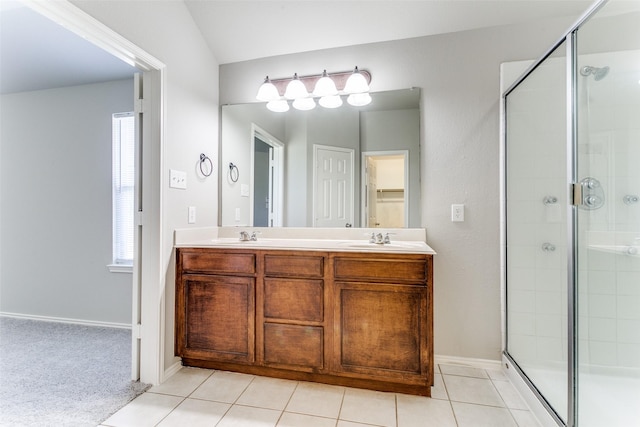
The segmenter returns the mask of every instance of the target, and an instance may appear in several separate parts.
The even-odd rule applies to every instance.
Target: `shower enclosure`
[[[640,8],[638,2],[598,2],[542,59],[533,64],[504,92],[503,199],[503,249],[505,320],[505,363],[527,387],[545,413],[547,422],[573,427],[640,426]],[[521,65],[503,64],[503,79]]]

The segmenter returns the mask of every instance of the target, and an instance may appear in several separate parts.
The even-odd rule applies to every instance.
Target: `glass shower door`
[[[607,8],[615,3],[608,3],[598,14],[601,18],[592,19],[577,30],[578,61],[576,93],[577,127],[577,181],[581,183],[582,195],[577,211],[578,334],[578,407],[577,426],[584,427],[640,426],[640,81],[640,48],[639,13],[611,14]]]
[[[505,169],[506,225],[506,290],[507,354],[538,391],[551,409],[563,420],[567,421],[567,285],[567,218],[568,192],[566,134],[566,48],[564,42],[543,62],[539,65],[505,97],[506,119]]]

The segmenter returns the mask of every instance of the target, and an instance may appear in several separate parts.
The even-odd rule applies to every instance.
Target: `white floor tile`
[[[396,427],[396,413],[395,394],[366,390],[346,388],[339,419],[342,420],[383,426]]]
[[[535,417],[530,411],[518,410],[512,409],[511,412],[517,423],[518,427],[541,427],[538,421]]]
[[[286,407],[297,385],[297,381],[293,381],[264,377],[256,377],[239,398],[236,403],[240,405],[250,406],[269,409],[282,410]]]
[[[431,390],[431,397],[435,399],[441,399],[448,400],[449,398],[447,394],[443,379],[442,380],[442,375],[438,374],[434,374],[434,385]]]
[[[185,399],[180,397],[146,392],[135,399],[103,422],[103,425],[114,427],[149,427],[154,426],[164,418]]]
[[[382,427],[375,424],[365,424],[347,421],[342,420],[338,420],[337,427]]]
[[[337,422],[336,419],[317,417],[308,415],[285,412],[282,415],[277,425],[279,427],[335,427]]]
[[[458,423],[458,427],[518,427],[514,419],[508,409],[495,407],[471,404],[456,402],[452,402],[453,409]]]
[[[222,420],[218,423],[216,427],[275,427],[282,412],[275,410],[251,407],[238,405],[234,405],[227,413]]]
[[[161,422],[157,427],[182,427],[186,426],[193,427],[208,427],[213,426],[221,420],[231,406],[230,404],[217,402],[193,399],[186,399]]]
[[[342,402],[345,391],[344,387],[340,387],[322,384],[307,382],[300,382],[286,408],[286,412],[292,412],[297,413],[337,419],[339,415]]]
[[[445,400],[440,400],[417,396],[397,394],[397,415],[398,427],[457,427],[450,401]]]
[[[192,393],[190,397],[194,398],[221,402],[226,403],[234,403],[254,379],[254,376],[250,375],[236,373],[223,371],[216,371],[200,386]]]
[[[508,378],[504,372],[504,371],[497,369],[486,369],[486,371],[490,378],[491,379],[495,381],[508,381]]]
[[[488,378],[487,372],[483,369],[464,366],[458,365],[453,365],[439,364],[440,370],[443,375],[453,375],[470,377],[481,378]]]
[[[475,378],[447,375],[443,375],[444,380],[450,400],[453,401],[503,407],[504,403],[490,379]]]
[[[527,410],[529,409],[524,401],[513,385],[507,381],[494,381],[494,385],[508,408],[515,409]]]
[[[189,395],[209,377],[214,372],[211,370],[201,369],[197,368],[183,367],[177,372],[163,383],[160,385],[152,387],[149,391],[155,393],[166,394],[185,397]]]

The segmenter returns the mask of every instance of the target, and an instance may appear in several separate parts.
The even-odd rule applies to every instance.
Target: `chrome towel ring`
[[[213,165],[211,159],[203,153],[201,153],[200,156],[200,160],[199,167],[201,172],[204,177],[206,177],[210,176],[213,171]],[[208,168],[202,166],[206,163],[208,163]],[[205,170],[209,170],[206,173]]]

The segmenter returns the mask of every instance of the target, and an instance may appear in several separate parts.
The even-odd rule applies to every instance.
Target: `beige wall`
[[[440,355],[499,360],[501,349],[500,237],[499,200],[499,68],[500,62],[538,58],[556,41],[574,21],[570,18],[526,25],[493,28],[398,41],[363,45],[274,57],[220,66],[220,103],[253,102],[256,90],[266,74],[278,78],[297,73],[301,75],[314,74],[322,70],[342,71],[357,65],[372,72],[371,90],[378,91],[414,87],[422,88],[421,143],[422,226],[426,227],[428,243],[439,253],[435,258],[435,352]],[[466,222],[451,223],[449,206],[454,203],[464,203]]]

